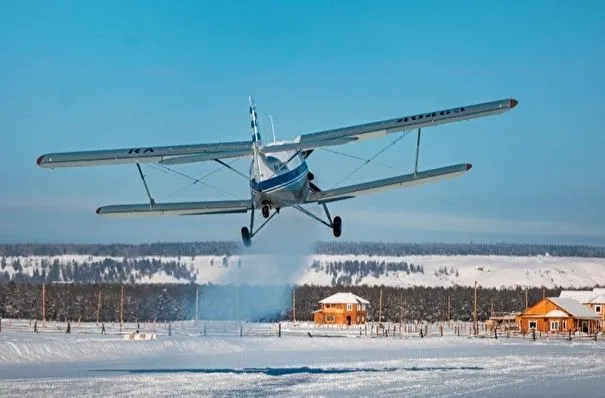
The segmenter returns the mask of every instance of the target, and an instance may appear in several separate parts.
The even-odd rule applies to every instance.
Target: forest
[[[381,256],[428,255],[493,255],[526,256],[544,255],[574,257],[594,257],[605,258],[605,247],[580,245],[496,243],[492,244],[480,243],[411,243],[380,242],[317,242],[314,246],[314,254],[364,254]],[[0,244],[0,256],[53,256],[67,254],[81,254],[95,256],[124,257],[157,256],[186,256],[207,255],[228,256],[245,253],[243,245],[238,241],[203,241],[199,242],[163,242],[139,244],[55,244],[26,243],[14,244]]]
[[[139,284],[50,284],[45,286],[37,284],[18,284],[13,282],[0,285],[0,318],[42,319],[43,306],[46,320],[69,321],[98,321],[102,322],[119,321],[121,313],[123,322],[167,321],[201,319],[212,320],[270,321],[292,320],[294,301],[296,320],[310,322],[320,300],[338,292],[349,291],[370,301],[369,320],[377,320],[381,307],[382,321],[435,321],[456,320],[467,321],[472,320],[474,287],[414,287],[404,288],[377,286],[311,286],[272,285],[262,286],[253,285]],[[478,319],[486,320],[491,312],[516,312],[525,309],[526,302],[531,305],[545,296],[558,296],[561,289],[531,288],[526,291],[521,286],[513,289],[494,289],[478,288]],[[382,290],[382,307],[379,301]],[[448,300],[450,311],[448,315]]]

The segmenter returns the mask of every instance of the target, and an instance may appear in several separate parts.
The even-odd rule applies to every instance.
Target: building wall
[[[351,304],[349,308],[346,304],[321,304],[321,308],[320,311],[314,313],[314,323],[319,324],[343,324],[345,325],[363,324],[367,322],[367,305]]]
[[[539,318],[520,315],[519,320],[519,325],[521,332],[525,332],[530,333],[535,323],[535,330],[544,333],[562,333],[572,331],[572,332],[576,331],[578,324],[576,320],[572,318]],[[552,330],[551,326],[557,326],[557,329]],[[554,325],[551,325],[551,322],[559,323]]]

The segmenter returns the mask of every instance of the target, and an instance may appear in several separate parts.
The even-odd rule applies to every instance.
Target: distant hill
[[[470,243],[400,243],[378,242],[317,242],[314,248],[314,254],[321,254],[344,255],[348,254],[390,256],[423,255],[489,255],[526,256],[547,255],[561,257],[586,257],[605,258],[605,247],[578,245],[498,243],[494,244]],[[223,255],[228,256],[245,253],[242,244],[238,241],[203,241],[201,242],[161,242],[145,244],[44,244],[33,243],[13,244],[0,244],[0,256],[55,256],[69,254],[114,257],[169,256],[174,257],[178,256]]]
[[[308,284],[323,286],[381,286],[405,287],[422,286],[431,287],[472,286],[476,280],[484,287],[546,286],[553,287],[593,286],[605,284],[605,248],[584,246],[503,244],[409,244],[372,242],[342,243],[317,243],[314,254],[298,258],[294,256],[246,255],[236,242],[194,242],[190,243],[159,243],[135,245],[111,244],[106,245],[38,244],[0,245],[0,283],[41,283],[64,282],[87,283],[127,283],[131,284],[168,283],[228,284],[233,283],[265,284],[269,283]]]

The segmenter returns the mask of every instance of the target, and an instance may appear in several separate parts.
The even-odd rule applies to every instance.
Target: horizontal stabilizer
[[[239,213],[244,213],[252,209],[252,204],[251,200],[233,200],[229,201],[216,201],[194,202],[161,203],[149,204],[129,204],[104,206],[97,209],[96,213],[100,215],[114,217],[149,216],[167,216],[190,215],[222,214]]]
[[[459,164],[420,172],[383,179],[317,192],[313,192],[307,202],[325,203],[357,197],[363,195],[372,194],[398,188],[404,188],[416,185],[440,181],[446,179],[456,177],[465,173],[472,167],[471,164]]]

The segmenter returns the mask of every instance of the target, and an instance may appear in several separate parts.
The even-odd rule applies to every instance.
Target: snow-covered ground
[[[170,257],[141,257],[148,259],[158,259],[163,262],[178,261],[194,271],[197,283],[233,283],[266,284],[268,280],[284,283],[330,285],[334,276],[326,272],[326,264],[346,261],[398,263],[423,265],[424,273],[389,272],[378,277],[367,276],[358,281],[352,276],[353,284],[381,285],[405,287],[410,286],[472,286],[475,280],[485,287],[546,286],[582,287],[600,285],[605,285],[605,258],[533,256],[445,256],[437,255],[394,257],[359,255],[324,255],[279,257],[267,255],[224,256]],[[43,259],[47,266],[56,260],[63,264],[101,261],[106,258],[81,255],[64,255],[51,257],[30,256],[26,257],[6,257],[6,265],[0,272],[8,272],[10,276],[16,272],[12,264],[18,259],[25,273],[32,275],[36,268],[41,274]],[[161,272],[150,276],[139,276],[135,279],[140,283],[166,283],[187,282]],[[440,272],[441,267],[447,269],[448,274]],[[320,262],[318,267],[310,266],[315,262]],[[123,258],[113,258],[121,263]]]
[[[112,328],[108,335],[90,334],[97,326],[84,327],[68,334],[44,330],[38,334],[21,331],[17,323],[0,332],[0,397],[91,396],[353,396],[405,397],[416,396],[496,396],[500,397],[519,396],[546,397],[571,396],[600,396],[605,384],[605,341],[553,339],[549,340],[468,338],[449,335],[444,336],[391,338],[363,336],[332,337],[328,338],[293,335],[278,337],[201,336],[199,332],[174,325],[172,336],[167,336],[164,328],[155,341],[126,341]],[[247,325],[264,329],[268,325]]]

